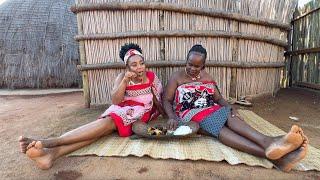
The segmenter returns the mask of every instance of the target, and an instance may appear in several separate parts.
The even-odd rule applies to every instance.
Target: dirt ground
[[[27,96],[0,96],[0,162],[0,179],[236,179],[320,179],[320,173],[315,171],[302,172],[294,171],[287,173],[283,173],[274,169],[268,169],[243,165],[232,166],[225,162],[162,160],[154,159],[147,157],[140,158],[136,157],[98,157],[94,156],[78,157],[63,157],[56,161],[53,167],[49,170],[44,171],[36,168],[33,163],[23,154],[19,152],[18,135],[24,135],[34,137],[50,137],[57,136],[65,132],[95,119],[104,109],[100,108],[92,109],[85,109],[83,105],[83,98],[81,93],[71,93],[73,94],[54,95],[26,97]],[[320,149],[320,92],[310,91],[302,89],[281,89],[276,97],[266,97],[253,100],[254,106],[249,109],[286,131],[295,123],[301,126],[309,137],[312,145]],[[296,122],[290,120],[288,116],[295,116],[301,119]]]

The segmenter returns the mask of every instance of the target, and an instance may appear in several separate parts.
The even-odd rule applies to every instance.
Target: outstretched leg
[[[241,151],[256,156],[266,158],[264,149],[255,143],[247,139],[232,131],[232,130],[225,126],[225,127],[222,128],[219,135],[219,141],[224,144],[228,146]]]
[[[308,138],[303,134],[302,133],[303,138],[303,142],[298,149],[295,150],[291,152],[276,160],[272,160],[270,159],[266,156],[264,148],[261,147],[253,142],[238,134],[234,132],[230,129],[227,127],[223,127],[220,132],[219,137],[219,141],[228,146],[241,151],[249,154],[268,159],[279,169],[286,172],[290,171],[292,168],[306,156],[307,152],[308,142],[309,144]]]
[[[286,135],[277,137],[273,137],[267,136],[259,132],[253,128],[244,121],[243,121],[237,117],[233,117],[229,116],[228,120],[226,125],[233,131],[241,136],[242,136],[252,141],[260,146],[265,150],[266,156],[270,159],[278,159],[290,152],[295,150],[300,147],[303,141],[303,139],[302,134],[303,134],[302,130],[298,126],[294,125],[291,129]]]
[[[72,152],[92,143],[93,142],[97,140],[98,139],[91,139],[93,140],[84,141],[67,145],[58,146],[53,148],[44,148],[42,143],[41,141],[37,141],[34,146],[29,149],[28,149],[26,153],[28,157],[34,161],[39,168],[44,170],[52,167],[54,161],[58,158],[64,155]]]
[[[297,163],[304,159],[307,153],[308,149],[308,142],[309,144],[308,138],[304,135],[303,134],[304,139],[302,144],[298,149],[287,154],[281,158],[277,160],[272,161],[277,168],[285,172],[289,172],[291,169],[295,167]]]
[[[41,141],[43,147],[46,148],[56,147],[56,146],[72,144],[79,142],[87,141],[89,140],[96,139],[104,135],[109,134],[115,130],[116,130],[116,127],[113,121],[110,117],[105,117],[107,118],[102,118],[82,126],[68,132],[64,134],[59,137],[46,139],[37,141]],[[36,142],[36,140],[35,140],[27,146],[26,150],[27,150],[34,146]],[[21,145],[21,151],[25,151],[23,147]]]
[[[32,143],[34,140],[35,142],[35,139],[29,138],[22,136],[19,137],[20,150],[22,153],[26,153],[27,149],[27,148],[31,142]]]

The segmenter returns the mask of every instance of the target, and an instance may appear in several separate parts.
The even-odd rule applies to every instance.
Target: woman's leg
[[[264,149],[255,143],[237,134],[227,127],[223,127],[220,132],[219,137],[219,141],[224,144],[228,146],[246,153],[251,154],[256,156],[266,158]]]
[[[227,127],[223,127],[220,132],[219,137],[219,141],[228,146],[246,153],[254,155],[259,157],[266,158],[268,159],[263,148],[253,142],[234,132],[230,129]],[[308,143],[309,143],[308,139],[305,135],[301,135],[303,136],[303,142],[301,146],[298,149],[288,153],[282,157],[276,160],[269,160],[279,169],[286,172],[290,171],[294,166],[306,156]]]
[[[116,126],[111,118],[107,116],[108,117],[102,118],[97,120],[77,128],[68,132],[64,134],[59,137],[46,139],[37,141],[41,141],[42,145],[44,148],[48,148],[63,145],[73,144],[79,142],[87,141],[89,140],[96,139],[106,134],[109,134],[115,130],[116,130]],[[20,139],[20,143],[21,151],[24,152],[33,146],[37,140],[32,140],[32,142],[30,142],[30,138],[21,137]]]
[[[107,118],[102,118],[73,130],[66,133],[61,136],[56,138],[52,138],[45,140],[34,141],[30,143],[26,152],[27,156],[31,159],[35,161],[37,166],[42,169],[49,169],[52,165],[55,160],[60,157],[66,154],[70,153],[83,147],[94,142],[101,137],[112,133],[116,128],[116,127],[113,121],[110,117],[105,117]]]
[[[272,161],[276,168],[277,168],[283,171],[288,172],[293,168],[295,167],[295,165],[303,159],[304,159],[307,153],[308,149],[308,144],[309,142],[307,137],[305,136],[304,135],[304,140],[302,144],[298,149],[287,154],[281,158],[277,160],[274,160]]]
[[[64,155],[72,152],[90,144],[97,140],[98,139],[93,139],[85,141],[84,141],[71,144],[67,145],[58,146],[53,148],[44,148],[42,143],[41,141],[37,141],[34,146],[29,149],[28,149],[26,153],[29,158],[33,160],[40,169],[48,169],[52,166],[54,161],[60,157]]]
[[[229,116],[229,117],[226,124],[228,128],[229,128],[234,132],[247,139],[255,143],[263,148],[265,152],[267,157],[270,159],[278,159],[285,155],[286,154],[300,147],[303,142],[303,134],[302,129],[297,126],[293,125],[291,129],[286,135],[278,137],[273,137],[267,136],[259,132],[253,128],[244,121],[243,121],[237,117],[233,117]]]

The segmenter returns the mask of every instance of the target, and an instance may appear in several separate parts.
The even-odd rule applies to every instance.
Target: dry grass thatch
[[[78,44],[73,38],[77,33],[77,25],[75,16],[70,10],[70,6],[75,2],[71,0],[44,0],[40,1],[36,0],[9,0],[0,5],[0,88],[41,88],[64,87],[77,87],[81,86],[81,78],[80,74],[76,68],[76,64],[80,64],[79,57]]]

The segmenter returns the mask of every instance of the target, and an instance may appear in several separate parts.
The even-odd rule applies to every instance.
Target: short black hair
[[[200,53],[204,55],[204,61],[206,60],[207,56],[207,52],[205,48],[201,45],[199,44],[197,44],[193,46],[192,47],[189,51],[187,55],[187,60],[188,60],[191,53],[191,52],[195,52]]]
[[[123,62],[124,60],[125,55],[130,49],[134,49],[138,51],[142,54],[142,50],[138,44],[132,43],[127,43],[122,46],[121,47],[119,54],[120,57]]]

